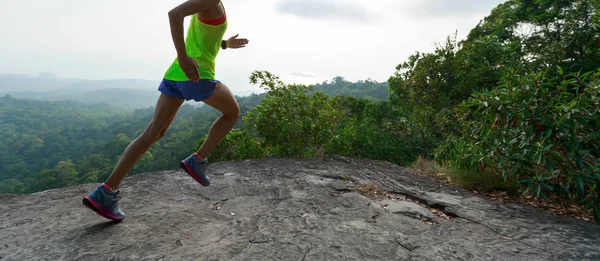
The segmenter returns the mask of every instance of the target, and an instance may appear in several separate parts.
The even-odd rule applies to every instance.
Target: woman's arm
[[[183,22],[185,17],[205,10],[208,8],[218,5],[221,0],[188,0],[169,11],[168,14],[173,42],[176,50],[179,63],[183,71],[190,80],[198,81],[199,76],[197,70],[197,65],[193,59],[188,56],[185,48],[184,29]]]

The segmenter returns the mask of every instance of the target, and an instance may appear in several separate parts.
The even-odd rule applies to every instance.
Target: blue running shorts
[[[184,99],[187,101],[192,99],[196,101],[196,102],[203,101],[211,96],[213,92],[221,86],[221,82],[217,80],[199,80],[198,82],[190,81],[174,81],[163,79],[160,84],[158,90],[166,95],[173,97]]]

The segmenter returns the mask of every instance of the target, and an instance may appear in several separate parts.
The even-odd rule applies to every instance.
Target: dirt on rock
[[[463,189],[452,187],[393,164],[383,162],[351,159],[337,156],[323,159],[261,159],[236,162],[223,162],[210,165],[211,185],[205,188],[179,170],[129,176],[122,184],[120,206],[127,216],[121,223],[104,219],[82,205],[81,199],[99,184],[88,184],[25,195],[0,195],[0,260],[393,260],[600,260],[600,225],[563,216],[554,216],[533,207],[497,202]]]

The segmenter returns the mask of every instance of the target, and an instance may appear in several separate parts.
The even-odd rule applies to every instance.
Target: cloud
[[[483,14],[487,15],[493,8],[506,1],[502,0],[461,0],[457,1],[441,0],[411,0],[409,1],[402,1],[396,4],[396,8],[401,9],[403,13],[422,18],[437,18],[460,17]]]
[[[314,78],[317,76],[308,73],[300,72],[294,72],[289,75],[294,76],[306,78]]]
[[[353,21],[354,20],[367,21],[373,20],[376,16],[369,11],[366,7],[350,0],[278,0],[276,4],[276,11],[281,13],[293,15],[302,18],[315,18],[319,19],[328,18],[335,18]]]

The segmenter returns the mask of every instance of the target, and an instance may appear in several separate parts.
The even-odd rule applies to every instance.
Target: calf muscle
[[[143,133],[139,135],[136,139],[129,144],[121,156],[109,178],[106,182],[106,184],[115,190],[118,189],[122,181],[128,173],[140,159],[149,148],[151,146],[162,137],[170,125],[176,114],[183,102],[183,99],[175,98],[162,94],[161,94],[157,102],[153,118],[146,128]]]

